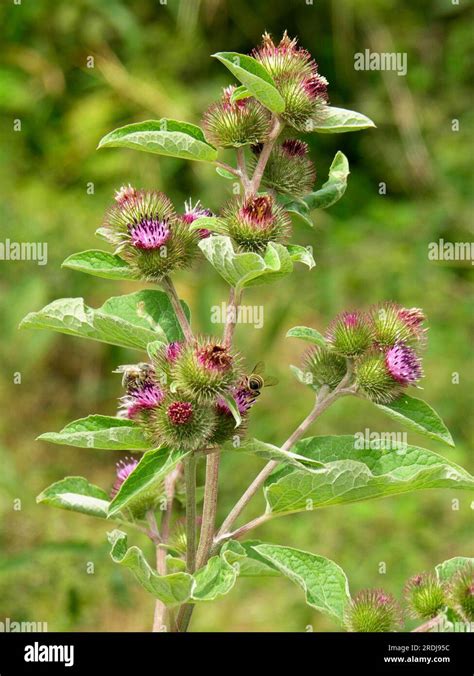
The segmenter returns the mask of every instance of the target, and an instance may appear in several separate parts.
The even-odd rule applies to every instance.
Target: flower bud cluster
[[[318,71],[318,66],[308,51],[298,46],[296,39],[290,39],[286,32],[276,46],[268,32],[263,35],[262,44],[251,54],[264,68],[273,79],[278,90],[285,102],[285,109],[281,116],[288,124],[299,130],[305,131],[312,120],[317,119],[328,102],[327,88],[328,82]]]
[[[320,387],[325,385],[333,389],[340,383],[347,370],[347,362],[351,362],[353,366],[355,384],[368,398],[377,403],[388,403],[400,395],[404,388],[417,384],[423,375],[420,352],[425,343],[425,330],[422,326],[425,318],[421,310],[416,308],[406,309],[394,303],[386,303],[373,307],[366,313],[357,311],[340,313],[330,324],[325,335],[326,346],[318,346],[307,353],[304,362],[305,371],[311,375],[311,384]]]
[[[246,385],[241,370],[239,357],[220,342],[209,338],[199,338],[190,343],[174,342],[162,347],[153,357],[152,362],[122,368],[126,393],[121,399],[121,414],[136,421],[143,426],[146,435],[155,447],[166,446],[192,451],[222,443],[236,434],[242,435],[245,424],[236,429],[234,417],[227,402],[229,396],[233,398],[244,423],[256,397]]]

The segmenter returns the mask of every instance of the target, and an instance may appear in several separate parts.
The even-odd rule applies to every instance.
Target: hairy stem
[[[191,328],[180,301],[175,287],[170,277],[166,276],[161,280],[161,284],[167,295],[171,303],[182,330],[185,338],[186,342],[193,342],[193,336]]]
[[[268,139],[264,144],[251,180],[249,184],[248,193],[250,194],[254,194],[258,191],[265,168],[276,140],[283,128],[283,125],[276,115],[274,118],[273,126]]]
[[[247,169],[245,158],[245,150],[241,147],[237,149],[237,162],[239,169],[240,174],[240,178],[244,191],[245,197],[250,192],[251,186],[248,174]]]
[[[196,459],[193,453],[184,462],[184,471],[186,494],[186,569],[189,574],[194,574],[196,566],[196,463]]]
[[[202,516],[202,522],[199,545],[196,557],[196,565],[197,570],[206,564],[213,542],[217,509],[218,488],[220,453],[216,453],[208,456],[206,462],[206,474],[204,500]]]
[[[322,387],[318,394],[314,407],[308,415],[289,437],[280,449],[284,451],[289,451],[311,425],[336,399],[347,394],[346,385],[350,376],[349,372],[334,391],[329,392],[326,386]],[[229,530],[233,524],[275,468],[279,465],[279,461],[273,460],[268,463],[249,486],[227,516],[218,532],[215,540],[216,544],[230,537]],[[254,525],[258,525],[262,522],[260,520]]]
[[[233,286],[230,290],[229,301],[227,307],[227,316],[224,331],[223,341],[226,346],[230,347],[232,343],[237,321],[237,317],[241,299],[242,292],[237,292]]]
[[[435,628],[442,623],[444,619],[444,615],[442,613],[413,629],[411,633],[424,632],[428,632]]]
[[[242,180],[242,174],[240,169],[236,169],[230,165],[224,162],[218,160],[214,162],[214,165],[221,168],[230,173],[234,175],[238,178]]]

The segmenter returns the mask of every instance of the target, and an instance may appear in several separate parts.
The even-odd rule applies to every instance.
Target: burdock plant
[[[376,125],[365,115],[329,105],[328,83],[309,53],[286,34],[277,42],[267,34],[251,55],[223,52],[214,55],[237,79],[204,114],[202,126],[170,119],[150,120],[118,128],[100,140],[99,149],[121,147],[210,164],[224,181],[233,180],[232,198],[212,210],[194,198],[180,208],[160,190],[130,185],[125,176],[97,232],[109,245],[109,250],[90,250],[69,256],[63,266],[104,278],[157,285],[110,299],[96,310],[79,298],[63,298],[24,318],[22,327],[53,330],[138,351],[136,362],[116,367],[123,380],[117,410],[110,415],[92,415],[70,423],[59,432],[43,434],[41,440],[80,447],[89,455],[96,449],[125,453],[103,489],[80,477],[67,477],[43,490],[37,501],[106,520],[121,527],[108,532],[113,562],[128,569],[156,600],[153,630],[186,631],[195,607],[229,593],[240,576],[282,574],[304,589],[308,603],[352,631],[394,631],[400,626],[399,608],[391,596],[380,590],[351,597],[345,572],[330,559],[289,547],[245,539],[248,533],[270,519],[302,511],[429,488],[470,488],[474,480],[463,468],[426,449],[409,444],[386,452],[360,448],[355,436],[305,436],[312,424],[336,400],[349,396],[362,398],[410,429],[451,447],[454,443],[444,423],[426,402],[409,394],[422,378],[422,349],[426,346],[424,312],[387,301],[373,308],[342,311],[322,334],[310,327],[296,326],[286,334],[310,343],[301,368],[292,367],[299,380],[313,392],[314,401],[306,417],[281,445],[247,437],[248,419],[257,413],[262,390],[271,379],[232,346],[242,295],[249,286],[284,282],[297,262],[314,268],[312,251],[291,241],[294,222],[312,227],[312,211],[332,206],[345,192],[349,170],[347,158],[338,151],[330,167],[328,180],[315,190],[316,170],[309,156],[309,133],[331,134],[368,129]],[[222,335],[201,335],[191,323],[188,305],[177,297],[173,276],[203,264],[203,257],[230,286],[229,310]],[[219,461],[224,453],[240,467],[248,453],[267,462],[224,519],[218,523]],[[455,583],[450,594],[463,616],[471,617],[471,586],[464,577]],[[264,488],[266,511],[252,521],[237,523],[249,503]],[[140,538],[148,537],[156,550],[155,564],[139,546]],[[205,466],[202,509],[196,482]],[[219,152],[234,153],[235,161],[223,161]],[[126,531],[138,540],[129,548]],[[440,610],[436,603],[422,618]]]

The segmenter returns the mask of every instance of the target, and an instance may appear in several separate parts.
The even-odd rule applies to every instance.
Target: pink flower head
[[[134,470],[138,464],[138,460],[131,458],[126,458],[116,463],[116,478],[110,494],[113,499],[117,494],[121,487],[124,482]]]
[[[167,410],[167,414],[169,419],[173,425],[184,425],[191,421],[193,416],[193,405],[189,402],[181,401],[177,401],[170,404]]]
[[[115,196],[114,198],[118,205],[122,207],[126,205],[130,205],[134,202],[138,195],[138,191],[129,184],[128,186],[122,186],[119,190],[115,192]]]
[[[252,407],[256,400],[256,396],[245,387],[233,388],[231,393],[237,405],[240,414],[243,415]],[[218,411],[227,415],[231,415],[231,412],[226,402],[222,397],[217,400],[217,409]]]
[[[398,313],[398,316],[410,330],[419,340],[427,330],[422,325],[426,320],[426,316],[420,308],[401,308]]]
[[[170,235],[170,230],[166,221],[162,221],[155,219],[148,219],[146,218],[135,224],[130,227],[130,235],[132,244],[139,249],[146,250],[151,250],[158,249],[166,243]]]
[[[185,202],[185,212],[182,217],[183,221],[187,224],[191,224],[192,223],[199,218],[204,217],[212,217],[212,211],[208,209],[202,207],[199,200],[198,200],[193,207],[191,200]],[[201,239],[208,237],[213,233],[210,230],[203,228],[198,230],[198,234]]]
[[[178,341],[174,341],[167,345],[165,353],[166,358],[168,362],[175,362],[181,354],[183,347],[182,343]]]
[[[326,78],[316,73],[314,73],[302,80],[302,86],[304,90],[310,98],[315,99],[320,99],[327,102],[328,98],[327,87],[328,84]]]
[[[248,104],[248,100],[246,98],[240,99],[236,101],[232,101],[231,98],[236,88],[233,84],[223,89],[222,99],[223,109],[228,111],[237,110],[242,110],[246,108]]]
[[[122,400],[123,409],[127,418],[132,419],[143,411],[152,409],[158,407],[162,402],[165,396],[163,390],[156,384],[147,380],[146,382],[130,387],[129,392]]]
[[[422,371],[421,362],[415,351],[402,343],[399,343],[390,348],[385,355],[385,363],[388,371],[394,380],[405,386],[416,383],[422,377]]]

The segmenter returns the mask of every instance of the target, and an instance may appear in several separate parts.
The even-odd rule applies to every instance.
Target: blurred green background
[[[35,496],[49,483],[75,473],[109,489],[119,455],[37,443],[35,437],[91,412],[114,414],[121,389],[114,367],[137,359],[130,351],[50,333],[16,331],[21,317],[60,296],[84,296],[92,307],[109,297],[138,289],[133,283],[106,281],[59,268],[71,252],[102,246],[93,235],[115,190],[123,183],[166,190],[178,206],[191,195],[215,210],[230,197],[231,183],[217,176],[212,167],[125,150],[94,151],[98,141],[109,130],[130,122],[166,116],[198,123],[203,110],[233,78],[210,54],[222,50],[249,52],[265,29],[279,36],[285,28],[312,52],[330,83],[331,104],[361,111],[376,121],[378,129],[354,134],[309,136],[321,186],[336,150],[346,152],[352,169],[345,198],[329,211],[315,213],[315,230],[296,230],[293,241],[313,245],[318,267],[310,273],[302,266],[280,284],[248,291],[245,302],[265,306],[264,328],[237,327],[237,344],[251,363],[263,358],[281,385],[266,390],[252,416],[250,434],[280,444],[309,410],[313,395],[294,380],[287,365],[298,362],[304,344],[283,338],[288,328],[302,323],[322,330],[337,311],[389,299],[426,309],[430,326],[423,396],[442,414],[458,445],[453,450],[410,434],[409,441],[434,449],[473,471],[471,416],[472,412],[471,263],[429,262],[426,251],[430,241],[470,241],[472,153],[468,140],[473,116],[468,80],[473,67],[468,52],[473,23],[466,1],[457,6],[446,0],[319,0],[312,5],[302,1],[148,0],[24,0],[20,6],[9,0],[0,9],[3,61],[0,69],[2,240],[49,242],[49,265],[41,267],[32,262],[2,262],[0,267],[2,336],[0,482],[0,619],[48,621],[49,630],[150,630],[154,601],[109,559],[105,522],[35,504]],[[346,569],[353,592],[367,586],[382,586],[399,596],[406,577],[455,555],[472,555],[471,495],[438,490],[284,517],[255,530],[255,537],[304,549],[330,557]],[[332,622],[305,605],[301,591],[284,579],[239,580],[230,596],[195,611],[193,630],[273,631],[338,630]],[[226,287],[211,267],[202,263],[176,280],[180,295],[189,301],[197,327],[211,333],[210,306],[226,299]],[[400,429],[363,401],[343,400],[323,416],[312,432],[317,434]],[[261,466],[257,459],[223,458],[220,520]],[[408,53],[408,74],[354,71],[354,53],[367,49]],[[264,501],[259,497],[246,513],[249,518],[258,514]],[[148,544],[132,533],[131,540],[148,550]],[[452,132],[452,119],[459,119],[460,131]],[[378,194],[381,181],[387,185],[387,195]],[[87,562],[94,562],[95,574],[87,574]],[[20,119],[22,129],[14,133],[13,122]],[[378,573],[381,562],[386,562],[387,574]],[[21,384],[13,384],[16,372],[21,372]],[[452,384],[452,373],[459,373],[459,384]]]

